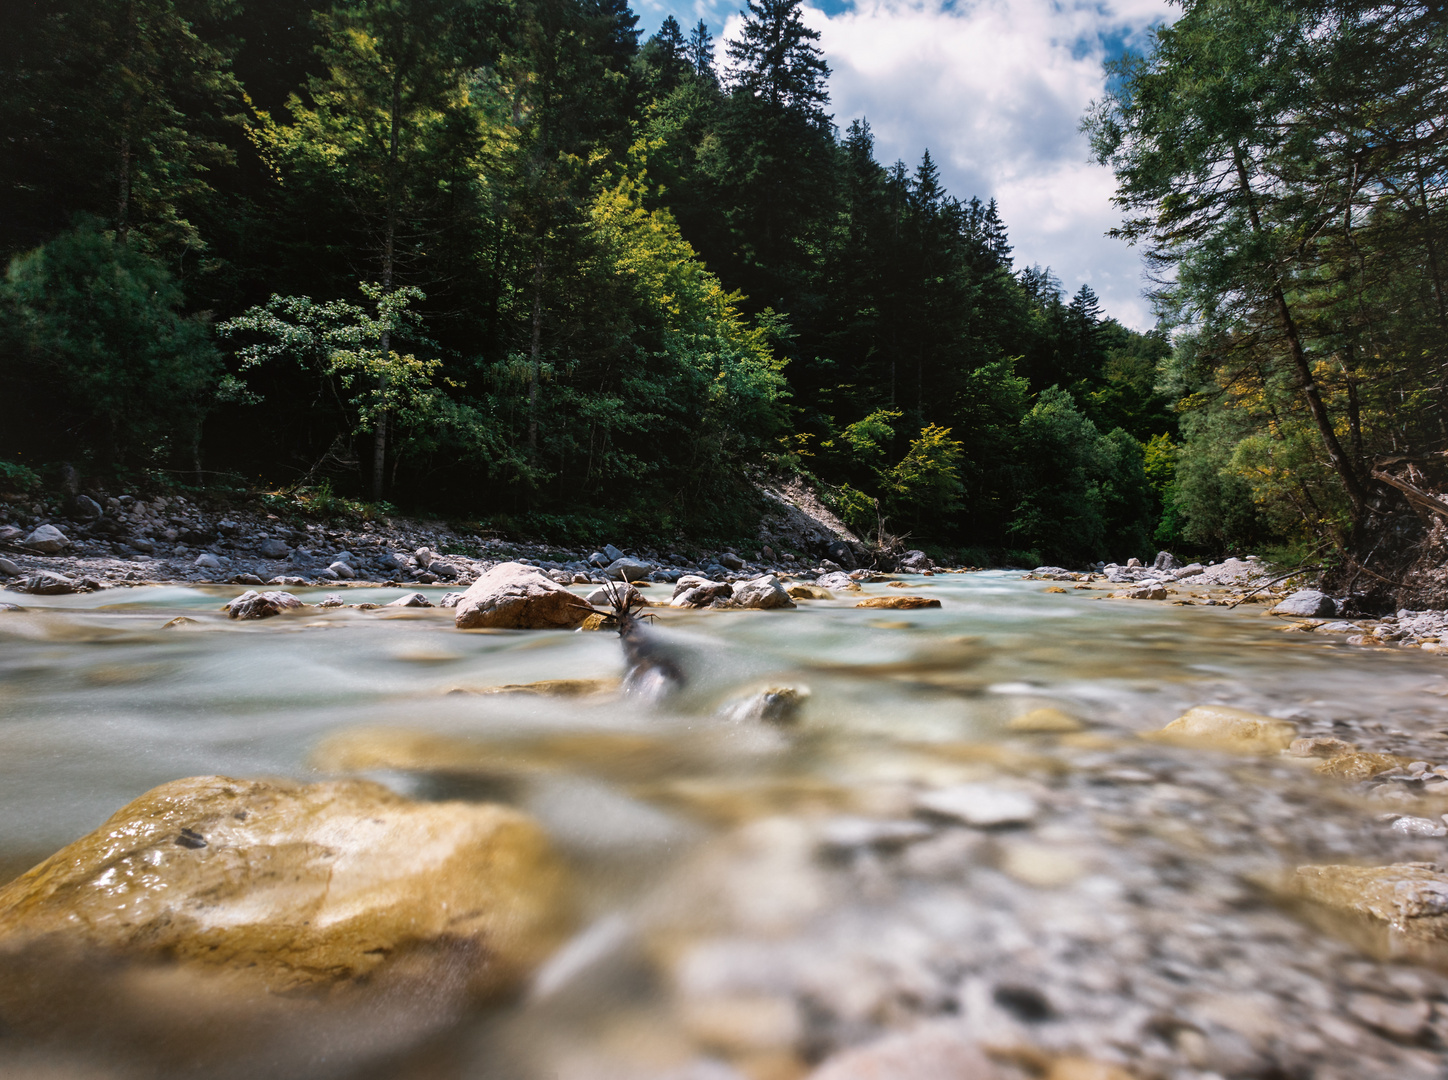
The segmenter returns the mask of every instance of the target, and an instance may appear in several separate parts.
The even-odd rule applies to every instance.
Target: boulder
[[[230,583],[235,584],[259,586],[266,583],[257,575],[250,573],[241,573],[233,576]]]
[[[738,583],[733,588],[732,600],[737,606],[753,609],[766,610],[779,608],[794,607],[788,593],[775,575],[769,574],[752,580]]]
[[[220,568],[221,564],[220,560],[216,555],[208,552],[204,552],[198,555],[193,565],[199,568],[215,569]]]
[[[456,609],[455,624],[458,629],[492,628],[517,629],[569,629],[579,626],[593,611],[585,600],[552,581],[535,568],[514,562],[500,563],[482,575],[464,594]]]
[[[1169,594],[1163,584],[1155,580],[1148,579],[1138,583],[1132,588],[1125,590],[1117,595],[1124,598],[1140,600],[1166,600]]]
[[[836,563],[845,570],[851,570],[856,568],[858,564],[854,551],[849,545],[837,539],[826,546],[826,554],[830,560]]]
[[[18,541],[23,534],[23,530],[11,525],[0,525],[0,542],[9,542]]]
[[[355,570],[347,563],[342,561],[335,561],[329,565],[328,569],[339,578],[346,579],[354,579],[356,576]]]
[[[430,569],[432,563],[437,557],[435,553],[425,546],[417,548],[414,554],[414,558],[418,566],[423,569]]]
[[[157,551],[157,546],[154,540],[144,537],[133,537],[127,541],[127,546],[137,552],[144,554],[153,554]]]
[[[275,538],[268,538],[261,541],[257,548],[258,552],[262,557],[270,559],[280,559],[288,557],[290,550],[289,546],[282,540]]]
[[[1302,590],[1292,594],[1277,604],[1270,613],[1274,614],[1313,618],[1329,618],[1337,615],[1337,604],[1333,599],[1316,590]]]
[[[897,561],[897,569],[908,572],[916,573],[933,568],[933,561],[921,550],[911,550],[904,553]]]
[[[1179,566],[1178,562],[1172,554],[1166,551],[1159,551],[1153,563],[1153,569],[1163,571],[1171,571],[1176,570]]]
[[[0,890],[0,965],[27,948],[64,948],[128,960],[177,962],[190,969],[217,972],[275,995],[375,983],[393,973],[464,972],[469,990],[485,995],[509,989],[556,945],[567,928],[566,878],[543,833],[528,817],[503,806],[454,802],[414,803],[375,783],[351,780],[311,784],[206,776],[173,781],[144,794],[101,825]]]
[[[100,519],[103,515],[103,509],[95,500],[85,495],[77,495],[68,501],[67,506],[68,513],[77,521],[88,522]]]
[[[632,558],[619,558],[611,562],[604,570],[605,575],[611,579],[632,582],[646,579],[653,568],[650,564]]]
[[[610,544],[604,546],[602,553],[608,562],[614,562],[624,558],[624,554],[621,550]]]
[[[21,575],[22,571],[21,567],[9,558],[0,557],[0,575],[3,575],[12,577]]]
[[[75,580],[62,574],[49,571],[42,571],[8,586],[14,591],[38,595],[62,595],[80,592],[81,584]]]
[[[428,570],[437,580],[453,581],[461,575],[459,569],[452,564],[435,558],[429,566]]]
[[[727,600],[733,596],[734,586],[726,582],[717,582],[695,575],[684,575],[679,578],[670,602],[670,607],[687,608],[700,608],[709,606],[716,600]]]
[[[304,606],[301,600],[289,593],[278,591],[259,593],[253,590],[249,590],[225,604],[224,609],[231,619],[259,619],[279,615],[284,611],[300,609]]]
[[[456,608],[459,603],[462,599],[464,594],[457,592],[448,592],[438,601],[437,606],[441,608]]]
[[[833,599],[833,594],[827,589],[814,585],[796,583],[791,585],[787,589],[788,594],[792,599],[827,600]]]
[[[727,551],[722,553],[718,557],[717,562],[727,569],[736,571],[742,569],[745,564],[745,560],[734,552]]]
[[[1236,708],[1219,705],[1205,705],[1192,708],[1162,729],[1144,736],[1159,741],[1181,745],[1198,746],[1241,753],[1270,754],[1287,749],[1297,737],[1296,727],[1290,722]]]
[[[898,595],[867,598],[856,603],[856,608],[875,608],[909,610],[941,607],[941,601],[931,598],[908,595]]]
[[[735,722],[762,722],[783,726],[788,726],[796,723],[805,700],[811,695],[807,688],[787,687],[769,687],[748,697],[727,704],[722,711],[725,717]]]
[[[817,587],[835,591],[859,591],[860,587],[857,582],[851,579],[847,573],[836,571],[820,576],[814,583]]]
[[[611,609],[615,594],[623,603],[638,605],[647,604],[643,594],[631,584],[625,583],[622,587],[614,586],[600,586],[587,594],[586,599],[587,603],[595,607]]]
[[[44,554],[56,554],[63,550],[71,544],[69,540],[56,526],[44,524],[37,527],[21,541],[23,545]]]

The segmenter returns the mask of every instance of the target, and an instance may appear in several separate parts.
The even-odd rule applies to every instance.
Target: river
[[[920,1024],[943,1024],[995,1052],[1003,1076],[1041,1075],[1055,1057],[1115,1063],[1136,1076],[1328,1078],[1448,1075],[1448,982],[1430,966],[1386,962],[1356,948],[1274,893],[1273,883],[1300,864],[1441,861],[1447,839],[1402,834],[1357,790],[1282,757],[1241,757],[1141,740],[1195,704],[1222,703],[1293,721],[1302,735],[1328,735],[1435,764],[1448,761],[1448,661],[1425,653],[1349,646],[1341,636],[1290,632],[1257,610],[1108,601],[1089,591],[1048,594],[1016,572],[908,577],[905,592],[941,599],[940,610],[856,609],[854,595],[773,612],[665,611],[651,629],[677,656],[688,683],[659,702],[609,691],[623,660],[613,633],[457,632],[446,609],[319,609],[254,623],[229,622],[219,608],[237,589],[158,587],[19,599],[27,610],[0,614],[0,879],[20,873],[155,785],[184,776],[371,777],[417,799],[504,799],[541,821],[576,872],[582,930],[518,1001],[460,1014],[370,1051],[344,1029],[314,1044],[264,1033],[225,1067],[196,1065],[195,1075],[631,1080],[788,1080],[841,1049]],[[15,1076],[158,1076],[145,1053],[83,1044],[9,1047],[0,1030],[0,1060]],[[964,784],[1032,808],[991,828],[968,828],[921,811],[923,794]],[[782,725],[750,714],[752,696],[770,687],[797,690],[798,714]],[[600,692],[565,697],[481,690],[554,679],[602,680]],[[1081,722],[1075,733],[1017,733],[1007,723],[1044,708]],[[347,603],[390,601],[400,590],[346,589]],[[864,595],[902,592],[876,583]]]

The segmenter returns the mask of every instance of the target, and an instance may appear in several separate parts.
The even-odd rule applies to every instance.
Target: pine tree
[[[821,124],[829,122],[823,107],[828,102],[827,79],[831,71],[814,42],[819,40],[820,33],[805,26],[800,12],[801,0],[748,0],[748,15],[737,40],[729,42],[727,52],[730,59],[729,80],[732,86],[767,104],[773,113],[791,112]]]
[[[715,65],[714,42],[706,22],[701,18],[690,34],[687,47],[687,55],[697,75],[713,83],[719,82]]]

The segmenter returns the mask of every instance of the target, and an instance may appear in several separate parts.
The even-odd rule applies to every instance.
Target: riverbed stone
[[[80,583],[70,577],[51,571],[42,571],[9,585],[10,590],[37,595],[65,595],[80,592]]]
[[[383,607],[416,608],[430,608],[434,606],[424,593],[412,592],[387,603]]]
[[[1362,782],[1382,773],[1409,765],[1409,759],[1398,755],[1360,751],[1353,749],[1330,757],[1315,767],[1315,772],[1350,782]]]
[[[646,579],[654,567],[643,561],[624,557],[614,560],[604,570],[604,574],[611,579],[632,582]]]
[[[102,825],[0,890],[0,958],[30,946],[80,948],[128,960],[173,960],[189,967],[217,971],[272,993],[322,990],[384,978],[391,970],[462,966],[471,991],[487,995],[512,988],[560,940],[568,924],[567,880],[541,829],[522,813],[495,804],[414,803],[375,783],[352,780],[311,784],[205,776],[169,782],[126,805]]]
[[[21,541],[23,545],[44,554],[56,554],[70,546],[70,541],[62,531],[53,525],[44,524],[37,527]]]
[[[4,575],[10,577],[20,576],[23,572],[20,566],[12,560],[4,557],[0,557],[0,575]]]
[[[736,583],[733,589],[733,602],[740,607],[762,610],[795,607],[787,591],[775,575],[769,574],[747,581]]]
[[[871,597],[857,602],[855,606],[859,608],[875,608],[909,610],[942,607],[941,602],[937,599],[911,595]]]
[[[286,558],[290,553],[291,548],[283,541],[276,538],[268,538],[261,541],[257,550],[262,557],[269,559],[279,559]]]
[[[1329,618],[1337,614],[1337,606],[1334,600],[1318,590],[1302,590],[1292,594],[1277,604],[1272,610],[1271,614],[1311,618]]]
[[[335,561],[329,565],[328,569],[334,573],[340,578],[345,579],[354,579],[356,576],[356,572],[348,563],[341,561]]]
[[[997,1067],[972,1043],[951,1024],[932,1024],[907,1033],[890,1036],[873,1043],[841,1052],[828,1060],[808,1075],[808,1080],[962,1080],[995,1080],[1002,1075]]]
[[[512,629],[571,629],[580,625],[594,611],[585,600],[549,579],[535,568],[509,561],[494,567],[481,576],[464,594],[455,611],[455,626],[459,629],[495,628]]]
[[[214,554],[207,552],[202,552],[195,560],[193,565],[199,568],[210,569],[218,569],[221,565],[219,558]]]
[[[248,591],[228,602],[224,608],[230,618],[243,620],[260,619],[275,616],[289,610],[298,610],[304,606],[301,600],[290,593],[281,591],[270,591],[259,593],[253,590]]]
[[[1144,736],[1163,742],[1254,754],[1275,753],[1288,748],[1297,736],[1297,728],[1290,722],[1232,707],[1219,705],[1202,705],[1191,709],[1159,731]]]
[[[916,798],[916,808],[930,815],[954,819],[968,825],[984,828],[999,826],[1026,824],[1035,818],[1039,811],[1037,802],[1026,793],[985,783],[962,783],[925,793]]]
[[[1037,734],[1060,734],[1082,731],[1084,726],[1079,720],[1062,710],[1052,707],[1041,707],[1029,711],[1011,719],[1005,726],[1007,731]]]
[[[1143,600],[1167,600],[1168,593],[1164,585],[1158,581],[1149,579],[1139,583],[1117,595],[1128,599]]]
[[[615,594],[622,603],[636,605],[641,605],[646,603],[642,593],[630,583],[626,583],[621,587],[615,585],[611,586],[601,586],[588,593],[585,599],[592,606],[611,610]]]
[[[1442,964],[1448,960],[1448,874],[1433,863],[1413,862],[1382,866],[1314,865],[1299,867],[1286,883],[1287,894],[1307,901],[1321,913],[1331,917],[1330,927],[1373,954],[1385,958],[1426,960]]]
[[[788,586],[786,590],[791,599],[822,600],[830,600],[834,598],[832,593],[827,589],[814,585],[795,583]]]

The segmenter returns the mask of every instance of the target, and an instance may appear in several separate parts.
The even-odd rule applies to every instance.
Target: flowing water
[[[661,701],[608,691],[624,671],[613,633],[457,632],[445,609],[319,609],[253,623],[230,622],[217,609],[236,589],[146,588],[24,600],[25,612],[0,612],[0,877],[8,878],[88,831],[149,787],[184,776],[371,777],[418,799],[507,800],[538,818],[572,866],[578,881],[580,932],[513,1002],[468,1010],[373,1043],[345,1026],[310,1040],[260,1029],[226,1065],[196,1064],[196,1075],[659,1080],[799,1077],[832,1052],[923,1022],[948,1024],[999,1053],[1006,1075],[1029,1076],[1060,1054],[1118,1062],[1144,1078],[1448,1076],[1448,983],[1433,968],[1381,961],[1333,936],[1273,893],[1272,880],[1300,864],[1435,861],[1448,840],[1403,835],[1357,791],[1285,759],[1238,757],[1139,740],[1195,704],[1224,703],[1295,721],[1302,735],[1326,735],[1436,763],[1448,762],[1448,660],[1416,652],[1365,649],[1324,634],[1293,633],[1252,611],[1103,601],[1084,591],[1057,596],[1004,571],[908,580],[908,592],[941,599],[940,610],[855,609],[856,595],[775,612],[665,611],[651,629],[677,657],[688,683]],[[17,1076],[130,1077],[184,1073],[108,1043],[22,1044],[0,1029],[0,1064]],[[1035,811],[991,829],[921,813],[922,795],[965,782],[1029,800]],[[1085,725],[1076,734],[1018,734],[1005,725],[1038,708],[1060,709]],[[750,700],[767,687],[800,691],[799,714],[787,724],[761,721]],[[558,679],[606,681],[592,695],[480,694],[489,688]],[[387,602],[398,590],[348,589],[347,602]],[[374,1012],[350,1021],[360,1029],[386,1022]]]

